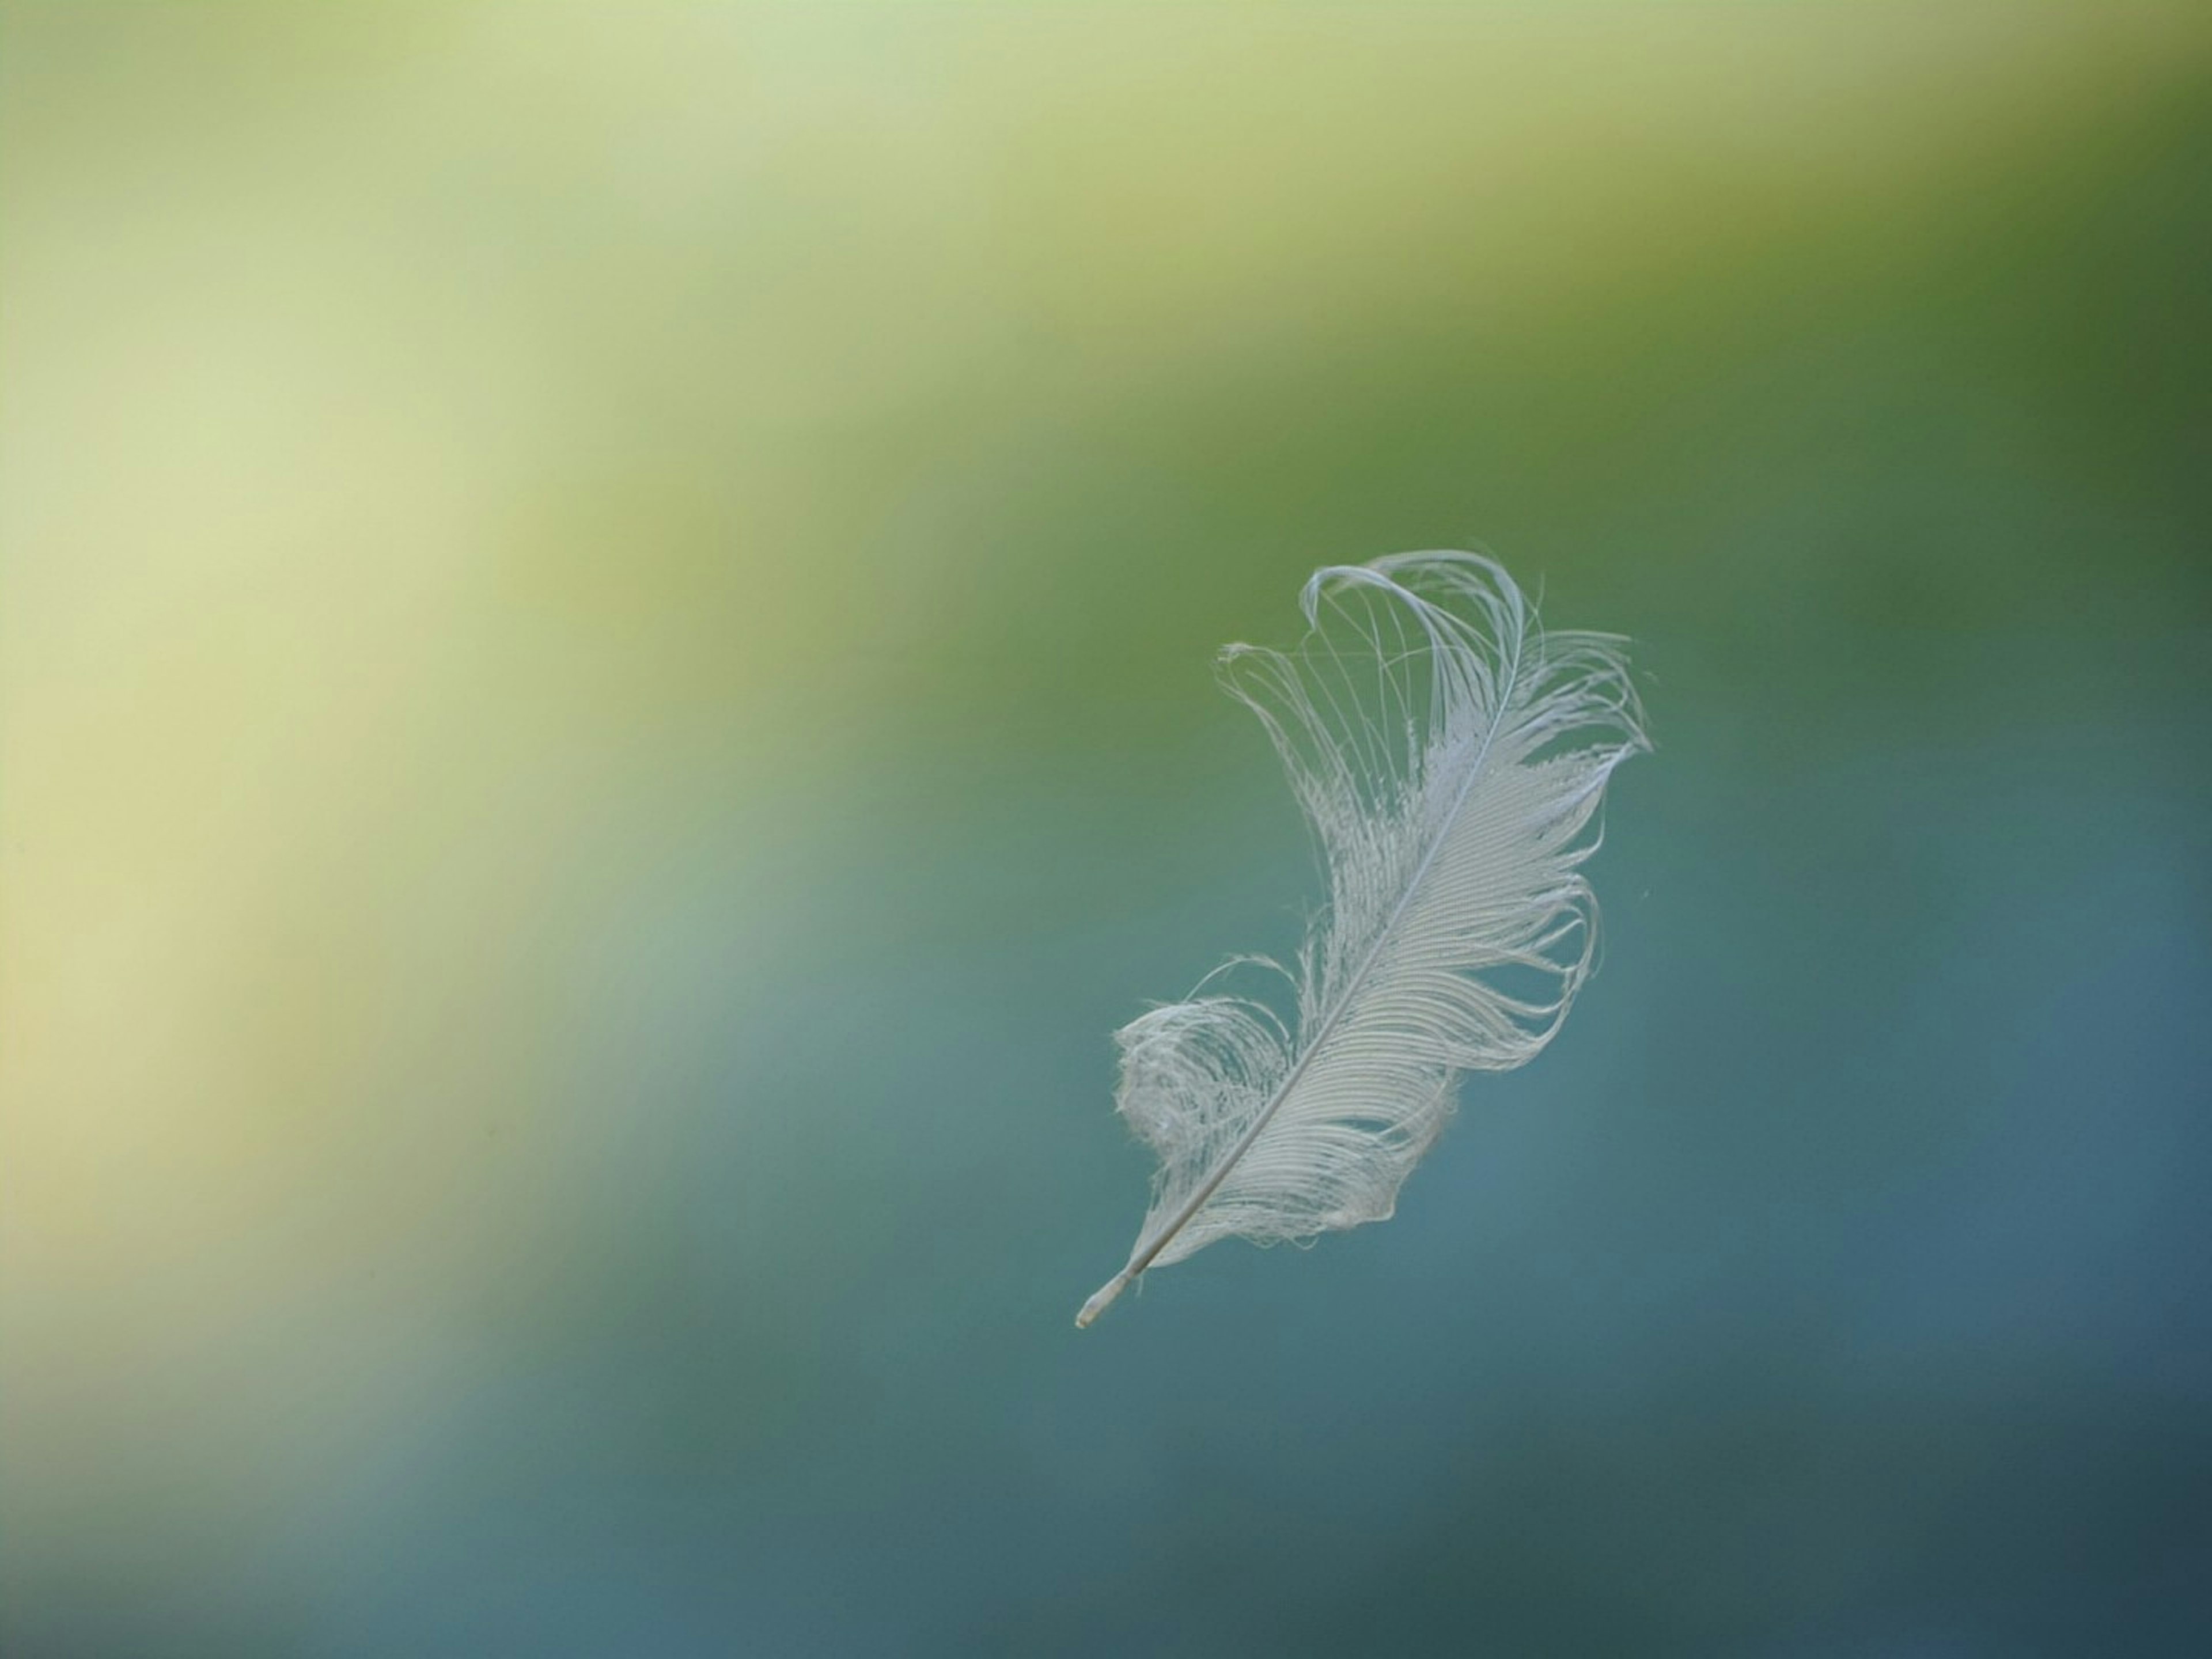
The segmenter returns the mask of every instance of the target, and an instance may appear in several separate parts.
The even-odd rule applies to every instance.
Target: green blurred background
[[[1942,1656],[2212,1652],[2212,15],[2198,5],[179,9],[60,3],[0,11],[0,1643],[8,1656],[1248,1652]],[[1079,1335],[1071,1316],[1134,1236],[1148,1166],[1111,1115],[1111,1029],[1238,950],[1288,948],[1318,884],[1261,733],[1210,681],[1220,641],[1287,642],[1310,569],[1411,547],[1474,544],[1499,555],[1559,623],[1632,635],[1659,752],[1622,773],[1598,864],[1607,960],[1559,1044],[1524,1073],[1477,1081],[1392,1222],[1297,1251],[1208,1250]]]

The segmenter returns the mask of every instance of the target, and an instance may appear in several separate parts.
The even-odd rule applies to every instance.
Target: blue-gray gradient
[[[2212,1651],[2212,41],[2201,7],[2105,4],[1607,7],[179,8],[9,4],[0,19],[0,1643],[9,1656],[870,1654],[2185,1655]],[[1237,951],[1291,948],[1320,882],[1264,736],[1211,682],[1218,644],[1293,639],[1297,586],[1316,564],[1455,544],[1495,552],[1559,624],[1629,634],[1657,750],[1619,775],[1597,860],[1604,959],[1559,1042],[1524,1071],[1476,1080],[1389,1221],[1301,1249],[1209,1249],[1077,1333],[1074,1308],[1125,1256],[1149,1167],[1112,1115],[1112,1029]]]

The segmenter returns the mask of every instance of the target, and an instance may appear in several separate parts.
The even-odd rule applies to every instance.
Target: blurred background
[[[1423,1653],[1951,1656],[2212,1652],[2212,13],[2107,3],[1437,7],[6,7],[0,31],[0,1647],[9,1656]],[[1314,566],[1435,545],[1488,548],[1565,624],[1632,635],[1659,752],[1621,774],[1597,863],[1607,959],[1559,1042],[1523,1073],[1477,1080],[1391,1223],[1295,1250],[1209,1249],[1079,1335],[1071,1317],[1134,1237],[1150,1166],[1111,1114],[1112,1029],[1239,950],[1288,950],[1320,886],[1260,730],[1212,684],[1218,644],[1296,637],[1295,590]]]

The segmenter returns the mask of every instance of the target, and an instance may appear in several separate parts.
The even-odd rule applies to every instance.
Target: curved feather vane
[[[1267,1244],[1389,1218],[1399,1188],[1449,1116],[1462,1074],[1521,1066],[1553,1036],[1592,964],[1596,911],[1579,866],[1597,845],[1595,816],[1613,769],[1648,744],[1619,638],[1540,630],[1519,588],[1495,562],[1468,553],[1435,550],[1317,571],[1301,596],[1310,632],[1295,654],[1231,645],[1219,660],[1224,684],[1259,714],[1282,757],[1328,867],[1329,904],[1310,927],[1295,973],[1296,1032],[1262,1002],[1216,994],[1152,1010],[1116,1034],[1122,1063],[1116,1109],[1159,1158],[1151,1206],[1127,1265],[1085,1303],[1076,1321],[1085,1327],[1138,1275],[1233,1234]]]

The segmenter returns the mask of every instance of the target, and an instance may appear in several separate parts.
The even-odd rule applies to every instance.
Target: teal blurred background
[[[1249,8],[175,8],[59,3],[0,11],[0,1643],[8,1656],[1411,1653],[1948,1656],[2212,1652],[2212,13],[2129,4]],[[1477,1081],[1391,1222],[1295,1251],[1207,1250],[1079,1335],[1071,1316],[1134,1236],[1149,1166],[1110,1114],[1113,1028],[1239,950],[1289,948],[1319,885],[1260,731],[1211,682],[1219,642],[1288,642],[1310,569],[1412,547],[1473,544],[1497,553],[1560,623],[1632,635],[1659,752],[1621,774],[1598,863],[1607,959],[1559,1042],[1525,1072]]]

